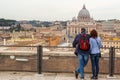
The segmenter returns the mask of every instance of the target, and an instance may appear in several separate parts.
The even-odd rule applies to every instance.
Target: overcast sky
[[[74,17],[77,17],[80,10],[82,9],[84,3],[87,9],[90,13],[91,17],[92,17],[96,20],[100,20],[115,19],[120,19],[120,0],[0,0],[0,18],[10,19],[21,20],[38,20],[43,21],[43,20],[47,21],[64,20],[71,20],[73,16]]]

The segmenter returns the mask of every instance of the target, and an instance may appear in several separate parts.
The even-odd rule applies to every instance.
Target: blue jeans
[[[99,54],[91,54],[91,60],[92,68],[92,72],[93,76],[98,76],[99,70]]]
[[[81,74],[81,78],[84,78],[84,68],[88,62],[89,56],[90,55],[86,54],[82,53],[84,54],[78,54],[79,65],[77,69],[76,68],[76,72]]]

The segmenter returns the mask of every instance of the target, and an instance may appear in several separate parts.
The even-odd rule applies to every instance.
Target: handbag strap
[[[100,49],[99,43],[98,43],[97,39],[95,39],[99,49]]]

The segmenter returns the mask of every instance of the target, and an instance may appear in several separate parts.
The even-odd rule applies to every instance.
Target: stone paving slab
[[[2,72],[4,71],[0,72],[0,80],[76,80],[73,73],[46,73],[38,74],[34,72]],[[111,79],[106,77],[108,76],[104,74],[105,75],[101,74],[99,76],[99,80],[120,80],[120,76],[119,75],[115,75],[116,78],[111,78]],[[86,80],[90,80],[91,74],[86,74],[85,79]],[[79,78],[78,80],[80,80]]]

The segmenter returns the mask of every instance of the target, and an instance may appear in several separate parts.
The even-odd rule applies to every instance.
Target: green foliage
[[[65,21],[61,21],[61,25],[63,26],[67,26],[67,22]]]
[[[19,23],[16,27],[12,27],[8,30],[10,30],[10,32],[16,31],[21,32],[19,31],[23,30],[21,26],[20,25]]]
[[[50,24],[52,24],[52,22],[45,21],[41,22],[33,20],[34,21],[30,21],[28,22],[34,26],[39,27],[45,26],[43,27],[50,27]]]
[[[4,18],[0,19],[0,26],[10,26],[15,24],[16,22],[16,20],[13,20],[3,19]]]

